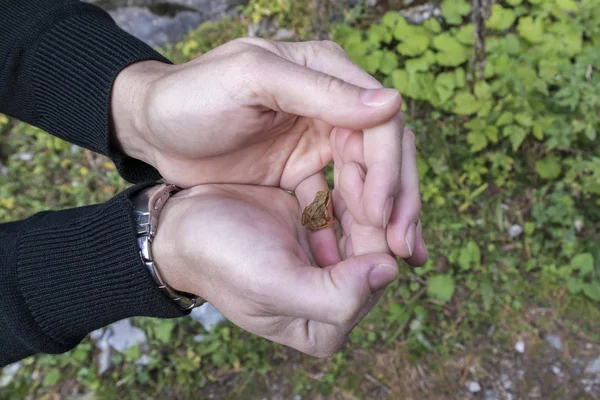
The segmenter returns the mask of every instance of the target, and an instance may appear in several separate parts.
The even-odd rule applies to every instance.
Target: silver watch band
[[[159,185],[145,189],[133,197],[133,214],[140,252],[142,260],[158,288],[182,310],[189,310],[201,305],[206,301],[199,297],[191,294],[178,291],[170,287],[163,279],[153,258],[152,251],[152,243],[157,233],[159,214],[169,197],[182,189],[172,184],[159,184]]]

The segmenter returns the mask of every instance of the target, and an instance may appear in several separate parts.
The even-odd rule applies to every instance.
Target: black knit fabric
[[[39,352],[54,353],[67,351],[74,346],[90,331],[120,319],[133,316],[175,317],[185,315],[156,288],[140,259],[131,213],[130,195],[149,184],[141,184],[121,194],[105,204],[55,212],[42,212],[26,220],[0,225],[0,366]],[[154,180],[160,176],[153,168],[118,152],[110,143],[110,91],[115,78],[122,69],[134,62],[149,59],[167,61],[147,46],[119,29],[106,13],[93,6],[69,0],[0,1],[0,112],[16,117],[69,141],[111,157],[124,177],[131,181]]]
[[[110,144],[110,95],[113,81],[121,70],[135,62],[145,60],[169,61],[145,44],[118,28],[108,14],[95,6],[70,0],[63,1],[49,0],[21,0],[0,2],[0,109],[4,113],[39,127],[66,140],[110,157],[123,177],[130,182],[159,179],[159,174],[154,168],[138,160],[125,156]]]

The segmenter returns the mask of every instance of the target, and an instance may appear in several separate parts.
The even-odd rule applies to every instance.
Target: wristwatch
[[[189,293],[177,291],[169,286],[162,277],[152,255],[152,243],[156,235],[158,227],[159,214],[167,200],[174,194],[182,189],[173,184],[160,184],[155,186],[145,189],[134,195],[132,199],[133,207],[133,215],[141,259],[159,289],[182,310],[190,310],[205,303],[202,298]]]

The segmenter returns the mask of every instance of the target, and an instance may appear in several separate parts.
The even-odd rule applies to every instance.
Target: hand
[[[351,62],[340,47],[330,42],[278,43],[259,39],[239,39],[217,48],[197,59],[181,65],[172,66],[152,61],[137,63],[125,69],[116,80],[113,92],[112,112],[117,139],[125,152],[156,167],[166,180],[186,187],[204,183],[238,183],[280,187],[295,192],[302,207],[309,205],[317,191],[327,189],[327,184],[321,170],[335,159],[335,179],[334,202],[344,213],[343,224],[350,238],[344,247],[347,254],[363,254],[371,252],[392,252],[416,266],[424,263],[427,256],[419,222],[420,200],[415,158],[402,159],[404,126],[400,109],[401,99],[397,91],[383,88],[379,82]],[[318,265],[328,265],[341,261],[333,229],[325,229],[309,236]],[[412,134],[405,134],[404,139],[412,147]]]
[[[176,289],[199,295],[211,303],[231,321],[244,329],[273,341],[284,344],[314,356],[329,356],[344,344],[350,332],[375,304],[386,286],[396,279],[398,272],[395,260],[389,254],[371,254],[353,257],[324,268],[311,266],[312,255],[306,230],[300,224],[300,208],[296,198],[282,189],[244,185],[202,185],[178,193],[167,202],[161,213],[153,249],[157,265],[168,284]]]

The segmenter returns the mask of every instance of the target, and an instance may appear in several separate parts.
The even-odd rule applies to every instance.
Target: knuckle
[[[330,75],[324,74],[318,74],[316,80],[317,78],[317,87],[326,93],[335,93],[339,91],[343,86],[344,82],[337,78]]]
[[[346,54],[344,50],[340,45],[333,41],[329,40],[324,40],[319,42],[321,46],[330,51],[339,52],[339,53]]]

